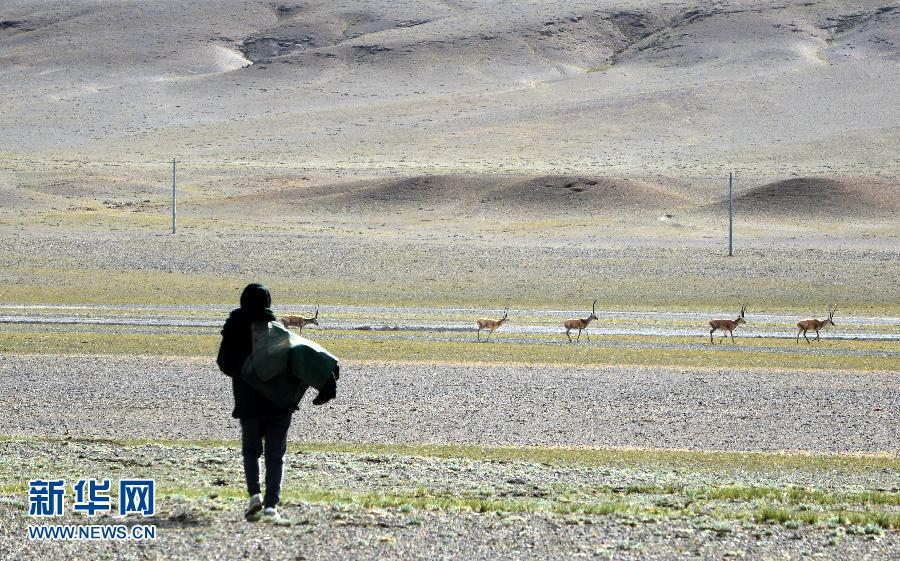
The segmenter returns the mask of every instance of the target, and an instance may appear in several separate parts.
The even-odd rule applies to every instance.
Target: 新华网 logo
[[[113,503],[111,480],[81,479],[72,484],[72,497],[67,497],[67,488],[65,479],[37,479],[29,481],[28,516],[39,518],[49,518],[63,516],[66,512],[67,498],[71,498],[71,511],[93,517],[99,514],[111,514],[115,511],[121,517],[133,515],[146,517],[155,515],[155,481],[148,479],[120,479],[118,485],[117,509]],[[32,525],[28,527],[29,539],[37,540],[151,540],[156,538],[156,526],[136,524],[68,524],[64,525]]]

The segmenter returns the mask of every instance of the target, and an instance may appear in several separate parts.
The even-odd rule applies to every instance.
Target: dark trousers
[[[251,496],[260,493],[260,457],[265,454],[265,487],[264,507],[273,507],[279,503],[283,472],[283,464],[287,446],[287,435],[291,420],[291,413],[279,416],[240,419],[242,431],[242,451],[244,468],[248,492]]]

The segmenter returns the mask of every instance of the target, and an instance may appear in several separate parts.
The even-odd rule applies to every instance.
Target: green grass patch
[[[598,501],[562,502],[553,500],[528,498],[512,499],[446,494],[422,488],[389,492],[356,492],[315,487],[286,489],[281,496],[284,503],[343,505],[352,505],[368,509],[379,508],[437,510],[446,511],[469,511],[479,513],[538,513],[599,515],[638,514],[648,510],[622,501]],[[222,487],[210,488],[181,487],[162,487],[157,489],[158,496],[180,497],[191,500],[211,498],[245,499],[245,493],[242,489]]]
[[[725,351],[718,349],[638,348],[593,345],[517,344],[408,340],[334,339],[327,341],[327,346],[340,356],[353,360],[411,361],[420,360],[453,363],[512,363],[558,365],[652,365],[687,367],[809,369],[825,368],[855,370],[896,370],[897,357],[842,355],[801,355],[791,352],[756,352],[732,347]]]
[[[740,486],[732,485],[713,489],[703,494],[706,499],[717,500],[751,501],[758,500],[795,505],[809,504],[826,505],[855,505],[900,506],[900,493],[867,490],[863,491],[825,491],[817,489],[809,489],[797,487],[784,488],[753,486]]]
[[[215,275],[181,273],[171,273],[155,270],[112,270],[61,268],[53,268],[40,266],[26,267],[14,265],[8,268],[7,274],[17,279],[14,283],[7,282],[0,285],[0,302],[14,302],[20,304],[158,304],[217,304],[225,302],[238,302],[241,291],[248,281],[244,278]],[[290,282],[279,282],[275,280],[267,284],[283,301],[296,298],[298,292]]]
[[[767,505],[757,509],[753,517],[756,522],[767,523],[772,523],[783,524],[792,519],[792,513],[786,509]]]
[[[642,270],[641,276],[602,276],[585,283],[555,283],[548,293],[547,267],[563,266],[556,261],[516,271],[524,276],[511,283],[508,273],[499,276],[486,269],[474,269],[468,273],[454,271],[458,276],[419,271],[411,259],[429,260],[427,250],[416,250],[415,257],[405,252],[384,254],[388,271],[410,260],[405,282],[397,283],[394,276],[383,271],[366,279],[337,276],[333,278],[307,277],[302,270],[291,270],[289,274],[271,274],[259,279],[249,279],[245,276],[119,268],[83,268],[73,260],[44,261],[38,257],[0,251],[0,265],[4,265],[6,282],[0,283],[0,301],[26,304],[210,304],[237,303],[241,289],[251,280],[263,280],[272,290],[276,304],[286,302],[316,302],[323,305],[342,304],[477,308],[505,306],[533,309],[572,309],[578,315],[589,300],[584,291],[602,296],[600,307],[607,310],[653,309],[662,311],[733,310],[740,301],[748,301],[751,311],[762,302],[769,312],[794,312],[801,310],[819,311],[825,302],[840,302],[840,314],[875,315],[900,315],[900,300],[884,275],[879,274],[880,262],[865,260],[854,261],[844,284],[824,284],[814,280],[800,280],[779,270],[767,276],[743,277],[739,297],[730,284],[720,282],[721,275],[744,275],[746,262],[715,260],[715,273],[671,275],[665,266],[647,271],[646,262],[656,259],[697,263],[696,269],[702,271],[710,267],[709,256],[702,257],[689,250],[648,250],[646,257],[607,258],[602,265],[604,272]],[[583,272],[599,266],[587,259],[568,262],[564,265]],[[796,269],[810,268],[808,263],[796,262]]]
[[[422,481],[398,482],[387,487],[358,482],[336,487],[335,482],[305,478],[287,487],[282,498],[288,503],[299,503],[410,510],[468,511],[478,513],[542,513],[568,515],[679,518],[712,521],[746,521],[764,524],[841,524],[875,531],[900,529],[900,513],[894,508],[898,503],[898,493],[868,490],[786,488],[670,482],[665,484],[635,484],[622,487],[592,486],[590,474],[583,474],[582,481],[540,488],[540,494],[511,495],[502,483],[495,487],[450,486]],[[418,456],[452,460],[469,459],[484,462],[516,463],[552,472],[563,467],[623,468],[623,473],[663,474],[709,472],[703,481],[728,480],[738,471],[759,469],[783,477],[790,471],[862,473],[868,471],[898,471],[897,457],[755,453],[751,454],[673,450],[633,450],[530,447],[428,446],[415,445],[306,443],[290,445],[291,451],[320,455],[307,458],[311,466],[320,462],[340,470],[340,465],[358,465],[376,455],[395,469],[405,469],[409,457]],[[81,475],[84,446],[68,447],[60,443],[105,444],[103,456],[112,453],[117,457],[144,456],[145,450],[125,451],[128,447],[218,448],[212,456],[221,457],[223,449],[231,449],[236,463],[240,455],[237,441],[194,441],[131,439],[119,440],[0,437],[0,442],[23,442],[32,444],[42,462],[53,456],[68,470],[59,477]],[[157,496],[196,501],[220,500],[242,502],[246,493],[240,485],[214,485],[211,478],[221,473],[221,463],[199,461],[193,471],[160,466],[158,476]],[[28,489],[18,461],[0,461],[0,495],[14,498],[26,496]],[[457,473],[458,461],[447,462],[448,473]],[[185,450],[183,457],[193,457],[197,450]],[[441,463],[433,463],[429,469],[441,470]],[[164,457],[182,457],[169,451]],[[511,466],[505,469],[518,472],[519,467]]]
[[[693,349],[662,347],[632,348],[614,346],[615,339],[607,339],[612,345],[563,345],[542,343],[538,340],[531,344],[465,341],[435,341],[397,337],[381,333],[376,338],[367,332],[356,334],[316,333],[316,338],[345,361],[422,361],[448,363],[464,363],[562,365],[584,366],[597,365],[677,366],[682,367],[735,368],[878,370],[896,370],[897,358],[892,355],[812,354],[786,348],[784,352],[754,351],[752,345]],[[215,356],[220,339],[218,335],[158,334],[85,332],[22,331],[0,332],[0,353],[69,354],[165,356]]]
[[[216,335],[186,335],[126,333],[120,334],[65,332],[25,331],[27,332],[0,332],[0,353],[67,354],[112,355],[168,356],[215,356],[221,337]]]
[[[700,514],[695,507],[662,507],[634,500],[617,500],[599,496],[596,500],[588,499],[573,500],[555,496],[540,498],[498,498],[449,494],[422,488],[387,492],[357,492],[312,487],[288,489],[282,495],[286,503],[349,505],[365,508],[415,509],[449,511],[469,511],[479,513],[547,513],[559,515],[677,517],[703,517],[715,520],[749,520],[758,523],[821,525],[835,523],[863,528],[875,527],[887,530],[900,530],[900,513],[872,510],[851,511],[842,509],[809,510],[766,504],[756,507],[751,504],[739,505],[744,508],[727,510],[719,509]],[[162,487],[157,491],[160,496],[180,497],[191,500],[213,498],[245,499],[244,490],[235,488],[214,488]]]
[[[877,511],[820,510],[816,511],[788,508],[768,504],[728,510],[717,509],[707,513],[698,513],[696,508],[663,507],[630,500],[611,500],[607,498],[572,500],[560,497],[530,498],[498,498],[449,494],[421,488],[386,492],[356,492],[315,487],[294,488],[284,490],[282,497],[284,504],[291,503],[352,506],[368,509],[382,509],[456,511],[509,514],[524,513],[546,513],[559,515],[614,516],[631,517],[636,516],[662,518],[669,517],[697,517],[714,520],[750,520],[760,524],[772,523],[786,525],[793,523],[816,525],[834,523],[862,528],[873,527],[889,530],[900,530],[900,513]],[[184,499],[190,501],[214,499],[241,501],[245,500],[245,490],[235,487],[160,486],[156,490],[157,499],[167,497]],[[25,484],[0,485],[0,495],[17,496],[28,493]]]
[[[856,511],[834,510],[815,511],[784,508],[771,505],[764,505],[753,511],[752,520],[758,523],[772,523],[786,525],[793,523],[814,524],[823,524],[834,523],[864,528],[873,527],[889,530],[900,530],[900,513],[896,513],[880,511]]]
[[[475,461],[536,463],[549,465],[623,468],[672,469],[709,472],[736,471],[779,473],[786,471],[814,472],[825,471],[851,475],[878,472],[900,472],[900,457],[892,455],[826,454],[800,453],[734,452],[658,449],[514,446],[497,447],[472,445],[436,444],[293,442],[288,447],[293,452],[336,454],[412,456],[442,459],[462,458]],[[192,440],[131,438],[111,439],[0,436],[0,442],[98,442],[126,446],[154,445],[176,447],[227,448],[240,449],[240,442],[236,440]],[[680,490],[676,487],[652,487],[647,492],[673,493]],[[741,487],[734,487],[733,493],[744,493]],[[748,491],[752,493],[765,493],[768,488],[758,488],[764,491]],[[631,492],[642,492],[642,488],[634,487]],[[891,496],[896,500],[897,493],[885,493]],[[891,502],[873,504],[896,504]]]

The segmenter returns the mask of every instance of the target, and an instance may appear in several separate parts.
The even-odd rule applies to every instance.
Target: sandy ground
[[[724,450],[799,450],[845,452],[900,452],[898,409],[900,390],[894,373],[720,371],[654,368],[578,368],[386,364],[348,364],[341,385],[341,400],[320,409],[305,404],[297,414],[292,439],[326,441],[622,446]],[[15,435],[55,435],[197,439],[236,439],[237,423],[229,417],[231,403],[230,384],[209,359],[34,356],[0,356],[3,385],[0,404],[7,413],[5,433]]]

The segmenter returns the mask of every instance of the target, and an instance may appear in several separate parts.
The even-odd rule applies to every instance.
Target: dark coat
[[[276,317],[270,308],[271,300],[268,289],[261,285],[252,284],[246,287],[241,297],[241,307],[232,311],[222,330],[222,339],[217,358],[217,363],[221,371],[231,378],[235,405],[231,416],[237,418],[256,418],[274,416],[292,412],[297,409],[297,402],[281,407],[275,406],[242,379],[242,368],[246,359],[252,353],[252,344],[251,323],[258,320],[276,321]]]

